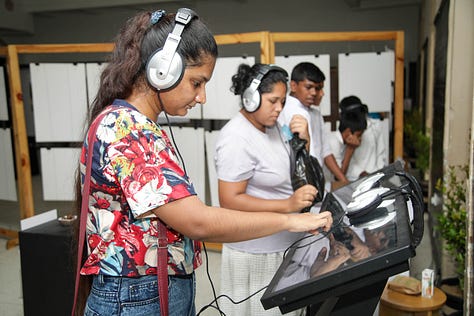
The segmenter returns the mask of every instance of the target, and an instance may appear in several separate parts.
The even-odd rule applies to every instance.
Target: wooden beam
[[[34,215],[34,202],[32,190],[31,169],[26,126],[25,119],[23,97],[21,86],[20,72],[17,49],[15,45],[7,45],[7,67],[10,92],[10,102],[12,117],[12,127],[14,139],[15,156],[17,176],[17,187],[19,195],[20,217],[22,219],[30,217]]]
[[[403,159],[403,135],[404,113],[404,74],[404,32],[400,31],[401,32],[397,32],[397,36],[395,42],[395,72],[394,95],[394,140],[393,157],[394,161],[398,159]]]
[[[243,43],[260,43],[260,63],[270,63],[272,59],[270,52],[270,33],[267,31],[262,31],[260,32],[241,33],[231,34],[215,35],[214,37],[218,45],[242,44]]]
[[[302,42],[329,42],[352,41],[395,41],[395,72],[394,95],[394,129],[393,152],[393,161],[403,157],[403,97],[404,89],[403,85],[404,59],[404,31],[367,31],[365,32],[282,32],[270,33],[270,40],[269,53],[271,60],[270,62],[274,62],[274,58],[276,54],[275,43]]]
[[[205,242],[206,249],[217,252],[221,252],[222,250],[222,243]]]
[[[114,43],[101,43],[99,44],[85,43],[83,44],[44,44],[22,45],[16,45],[17,54],[34,54],[57,53],[107,53],[112,51],[114,47]]]
[[[13,238],[18,238],[18,232],[16,231],[6,229],[2,228],[0,228],[0,235],[5,236],[5,237],[15,239]]]
[[[271,33],[272,40],[275,42],[329,42],[352,41],[370,41],[393,40],[397,38],[398,31],[370,31],[368,32],[279,32]]]

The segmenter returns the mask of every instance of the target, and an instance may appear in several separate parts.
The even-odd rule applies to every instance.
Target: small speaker
[[[19,237],[24,315],[29,316],[43,315],[58,316],[70,315],[72,308],[74,296],[75,273],[73,268],[71,242],[72,243],[72,226],[62,226],[58,221],[54,220],[19,232]]]

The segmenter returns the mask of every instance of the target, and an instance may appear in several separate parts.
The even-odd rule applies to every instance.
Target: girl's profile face
[[[207,83],[211,78],[215,65],[216,60],[214,57],[206,56],[201,59],[201,65],[197,66],[187,66],[183,75],[183,77],[176,87],[168,91],[162,92],[160,96],[163,103],[162,109],[165,109],[167,114],[175,116],[185,116],[191,108],[193,108],[197,103],[204,104],[206,101],[206,93],[205,88]]]
[[[265,127],[269,127],[274,126],[277,120],[279,115],[283,108],[286,100],[287,86],[284,82],[280,82],[275,83],[271,92],[263,93],[261,95],[261,104],[259,108],[256,112],[251,113],[252,123],[260,130],[264,131]]]

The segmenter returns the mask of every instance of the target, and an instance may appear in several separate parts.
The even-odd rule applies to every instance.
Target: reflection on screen
[[[405,247],[409,242],[409,237],[399,242],[397,230],[400,219],[397,210],[401,211],[403,225],[407,225],[405,215],[407,208],[406,201],[397,189],[403,184],[398,176],[388,176],[383,173],[378,173],[368,177],[352,183],[326,195],[320,211],[329,210],[333,216],[333,227],[329,233],[306,238],[298,243],[289,254],[291,258],[279,278],[273,290],[277,291],[310,280],[315,280],[347,270],[356,265],[361,265],[398,247],[402,243]]]

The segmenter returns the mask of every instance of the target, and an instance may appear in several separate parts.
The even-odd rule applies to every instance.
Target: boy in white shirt
[[[356,152],[361,144],[362,136],[367,126],[366,116],[362,111],[350,111],[341,113],[338,130],[330,133],[329,142],[332,151],[337,162],[349,181],[353,181],[359,178],[360,174],[353,172],[360,169],[355,166],[356,162],[352,159],[354,152]]]
[[[291,74],[290,88],[290,92],[286,100],[285,106],[279,116],[278,121],[282,127],[285,125],[290,126],[290,121],[295,114],[300,114],[304,116],[308,122],[310,138],[310,145],[309,154],[317,158],[322,167],[324,165],[330,170],[334,177],[342,183],[348,183],[347,179],[337,163],[328,143],[327,131],[325,130],[323,117],[319,109],[319,106],[324,95],[324,87],[325,75],[314,63],[302,62],[294,67]],[[329,190],[329,184],[326,180],[326,190]]]

